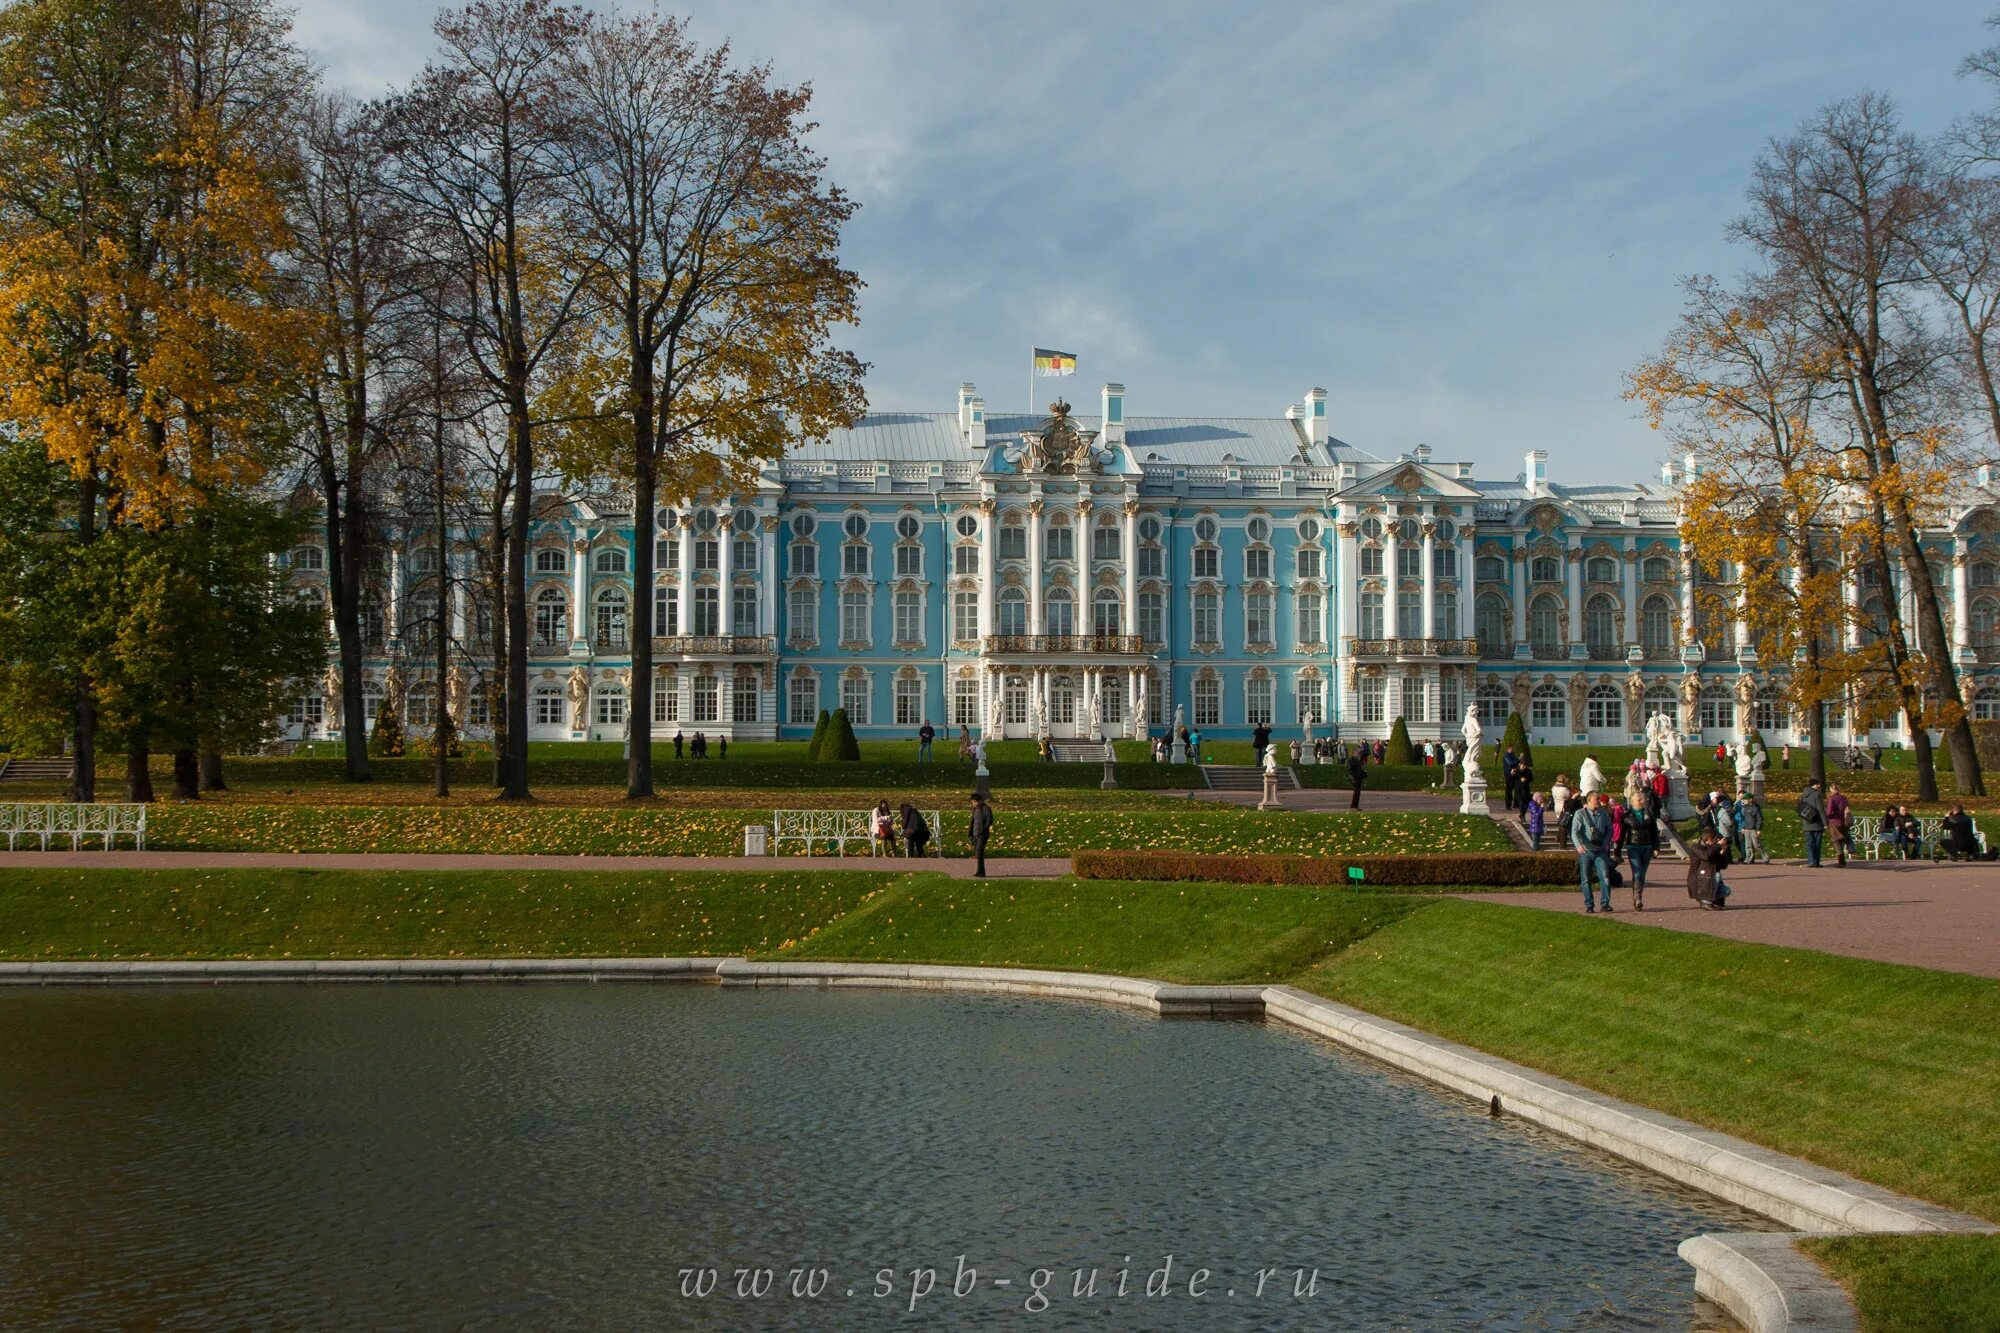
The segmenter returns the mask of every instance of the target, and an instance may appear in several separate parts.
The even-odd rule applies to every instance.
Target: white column
[[[1860,602],[1858,573],[1851,572],[1842,579],[1842,593],[1847,622],[1843,632],[1844,646],[1850,650],[1858,647],[1860,635],[1858,619]]]
[[[1078,500],[1075,551],[1077,583],[1074,632],[1088,635],[1092,630],[1092,601],[1093,595],[1091,554],[1093,503],[1086,497]]]
[[[1965,538],[1955,536],[1952,560],[1952,642],[1955,656],[1963,655],[1970,645],[1969,628],[1969,584],[1968,553]]]
[[[1044,558],[1044,505],[1040,497],[1033,498],[1028,507],[1027,542],[1029,565],[1029,614],[1027,630],[1030,635],[1038,636],[1046,634],[1043,562]]]
[[[1638,643],[1638,561],[1635,538],[1628,537],[1624,540],[1623,563],[1623,635],[1627,648]]]
[[[1339,601],[1339,614],[1336,635],[1335,658],[1345,657],[1349,652],[1349,642],[1358,632],[1358,601],[1360,593],[1357,552],[1356,525],[1351,521],[1341,521],[1336,528],[1338,534],[1335,550],[1336,566],[1333,572],[1332,586]]]
[[[586,538],[579,534],[572,542],[572,608],[571,640],[573,646],[587,646],[589,642],[588,604],[589,550]]]
[[[996,609],[995,600],[996,596],[994,566],[997,515],[994,503],[989,500],[981,504],[979,532],[980,542],[979,565],[980,573],[979,614],[978,619],[982,652],[985,648],[984,640],[993,634]],[[991,673],[989,672],[989,691],[991,687]]]
[[[1434,519],[1426,517],[1421,528],[1422,544],[1422,583],[1421,606],[1422,624],[1416,637],[1421,638],[1433,637],[1435,632],[1435,544],[1436,524]]]
[[[775,634],[777,607],[780,597],[775,558],[775,530],[777,521],[774,515],[763,515],[760,520],[758,544],[759,562],[759,576],[762,588],[759,606],[758,634],[769,638]],[[935,586],[942,588],[944,584],[941,578]]]
[[[1474,578],[1474,559],[1473,526],[1470,521],[1459,524],[1458,597],[1458,622],[1456,637],[1469,641],[1474,635],[1474,614],[1477,589]]]
[[[733,521],[734,509],[726,504],[722,509],[718,555],[718,633],[725,637],[733,634],[733,545],[736,535]],[[732,683],[730,677],[725,677],[722,684],[725,694]],[[871,526],[868,539],[872,547],[873,531]]]
[[[678,634],[684,636],[692,633],[692,569],[694,561],[694,538],[691,514],[684,511],[679,516],[678,542],[679,546],[679,561],[677,575]],[[688,715],[686,709],[691,687],[688,683],[690,672],[681,671],[682,708],[681,717],[684,721]]]
[[[1582,553],[1576,537],[1573,532],[1566,536],[1565,562],[1567,575],[1569,657],[1576,658],[1586,655],[1582,630],[1583,613],[1582,596]]]
[[[1528,634],[1528,553],[1525,533],[1515,533],[1517,543],[1513,549],[1512,580],[1513,639],[1519,655],[1524,655]]]
[[[1747,621],[1747,590],[1743,587],[1740,566],[1737,572],[1738,587],[1734,602],[1735,613],[1733,630],[1736,655],[1739,659],[1748,654],[1754,655],[1754,649],[1750,639]]]
[[[449,634],[454,641],[462,644],[468,641],[466,557],[459,553],[449,552],[446,559],[447,576],[445,580],[449,611]]]
[[[1383,632],[1386,639],[1393,641],[1400,636],[1398,610],[1400,587],[1399,562],[1399,519],[1392,518],[1386,519],[1384,531],[1384,564],[1386,591],[1384,598]]]
[[[1695,588],[1695,577],[1696,561],[1692,548],[1683,543],[1682,549],[1681,594],[1681,617],[1682,623],[1681,640],[1684,647],[1696,643]]]
[[[1124,507],[1122,537],[1123,578],[1124,586],[1124,607],[1121,622],[1121,632],[1131,635],[1137,633],[1137,598],[1138,594],[1137,559],[1137,530],[1139,507],[1136,501],[1127,501]]]
[[[389,547],[389,577],[386,636],[387,640],[399,640],[402,636],[402,607],[404,576],[402,559],[403,555],[403,545],[401,541],[392,541]]]

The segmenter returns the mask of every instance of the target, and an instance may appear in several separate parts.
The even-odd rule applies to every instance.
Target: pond
[[[1700,1229],[1772,1229],[1747,1215],[1292,1032],[1251,1023],[1172,1021],[1081,1003],[877,992],[718,991],[710,987],[565,984],[87,989],[0,993],[0,1326],[805,1328],[904,1327],[1678,1329],[1720,1325],[1674,1250]]]

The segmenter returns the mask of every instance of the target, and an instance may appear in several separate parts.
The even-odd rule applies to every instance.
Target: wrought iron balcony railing
[[[991,635],[986,638],[984,651],[989,655],[1075,654],[1080,655],[1140,655],[1147,650],[1139,635]]]
[[[750,635],[681,635],[656,637],[653,642],[655,653],[703,656],[771,656],[775,649],[775,640],[773,636]]]
[[[1478,641],[1473,639],[1409,638],[1351,638],[1347,640],[1349,657],[1440,657],[1477,656],[1479,651]]]

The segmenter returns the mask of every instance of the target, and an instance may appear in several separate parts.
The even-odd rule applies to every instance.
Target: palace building
[[[1742,624],[1708,624],[1678,536],[1677,468],[1668,463],[1656,483],[1569,486],[1551,479],[1545,451],[1528,452],[1519,478],[1488,480],[1423,448],[1381,459],[1331,436],[1324,389],[1268,418],[1132,416],[1120,384],[1104,384],[1096,414],[992,415],[969,383],[952,412],[881,412],[764,467],[754,489],[639,524],[615,495],[539,500],[529,567],[531,740],[623,739],[629,693],[628,607],[642,594],[655,605],[654,735],[806,738],[821,709],[844,707],[862,737],[999,725],[1007,736],[1085,737],[1094,709],[1113,736],[1165,728],[1178,710],[1208,736],[1243,736],[1263,722],[1279,733],[1380,737],[1401,716],[1415,739],[1455,734],[1469,702],[1491,732],[1518,710],[1538,743],[1639,741],[1647,715],[1667,711],[1706,745],[1755,725],[1773,746],[1799,737],[1776,698],[1784,661],[1762,661]],[[413,530],[384,532],[363,607],[367,710],[393,704],[421,732],[442,700],[471,737],[490,729],[482,681],[493,668],[488,608],[468,595],[472,534],[454,534],[449,578],[440,580],[434,539]],[[2000,718],[2000,490],[1984,472],[1927,539],[1974,716]],[[284,726],[292,739],[338,736],[338,676],[303,686]],[[1832,708],[1830,742],[1904,740],[1900,718]],[[324,552],[308,545],[290,556],[299,596],[324,600]],[[1855,584],[1849,598],[1880,623],[1903,589]],[[655,542],[656,586],[632,588],[634,542]],[[450,633],[456,665],[437,682],[432,632]]]

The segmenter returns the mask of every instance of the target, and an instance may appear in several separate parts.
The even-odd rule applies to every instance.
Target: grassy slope
[[[1989,1236],[1857,1236],[1853,1237],[1816,1237],[1801,1242],[1799,1246],[1829,1270],[1854,1296],[1866,1333],[1931,1333],[1935,1330],[2000,1330],[2000,1238]]]

